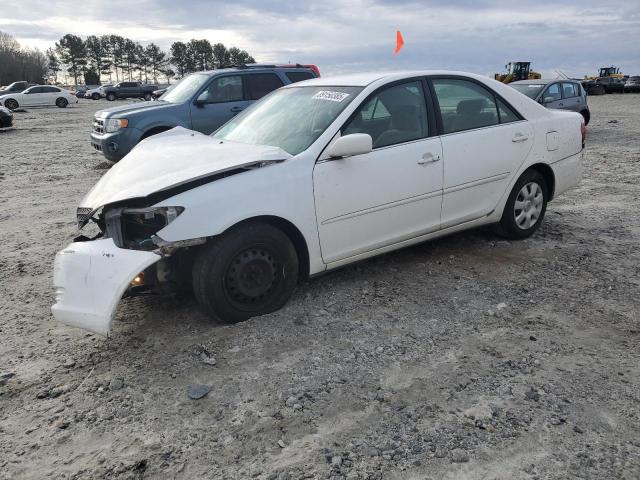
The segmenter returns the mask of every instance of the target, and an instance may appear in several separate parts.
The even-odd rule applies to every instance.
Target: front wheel
[[[585,125],[589,125],[588,124],[590,120],[590,113],[588,110],[584,110],[580,112],[583,117]]]
[[[9,109],[10,110],[14,110],[18,108],[19,108],[19,103],[14,99],[7,99],[5,102],[5,107]]]
[[[538,171],[528,170],[518,179],[511,192],[505,206],[501,220],[497,227],[497,233],[507,238],[514,239],[523,239],[532,235],[540,225],[545,215],[548,198],[548,187],[544,178]]]
[[[62,108],[66,108],[68,104],[68,100],[64,98],[58,98],[55,103],[57,107]]]
[[[95,100],[99,100],[100,96],[98,93],[93,93],[92,95],[92,99]]]
[[[144,96],[144,100],[146,101],[150,101],[152,98],[152,94],[150,93],[145,93]]]
[[[217,238],[203,248],[194,260],[192,275],[194,293],[201,307],[212,317],[225,322],[234,323],[278,310],[287,302],[296,287],[298,276],[298,258],[295,248],[287,235],[276,227],[262,223],[253,223],[236,227]]]

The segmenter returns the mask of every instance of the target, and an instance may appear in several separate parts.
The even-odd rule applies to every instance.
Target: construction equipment
[[[611,66],[609,67],[602,67],[599,69],[599,73],[598,77],[602,78],[603,77],[624,78],[625,76],[624,74],[620,73],[619,68],[620,67]]]
[[[530,69],[531,62],[509,62],[505,67],[507,73],[500,74],[499,72],[494,75],[495,79],[503,83],[509,83],[514,81],[532,79],[541,79],[541,74]]]

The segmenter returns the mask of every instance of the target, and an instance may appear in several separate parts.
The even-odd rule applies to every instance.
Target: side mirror
[[[199,108],[201,108],[207,103],[208,97],[208,92],[204,90],[194,101],[194,105]]]
[[[356,133],[343,136],[337,139],[328,149],[328,153],[331,158],[339,158],[369,153],[372,151],[372,137],[368,134],[360,133]]]

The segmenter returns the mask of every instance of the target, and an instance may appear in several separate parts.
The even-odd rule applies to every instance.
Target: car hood
[[[98,181],[81,202],[79,208],[90,209],[92,213],[104,205],[131,199],[143,199],[153,194],[158,194],[200,181],[217,174],[240,168],[252,168],[290,159],[291,155],[278,147],[251,145],[222,141],[178,126],[171,130],[144,140],[114,166]]]
[[[95,117],[101,118],[110,117],[122,114],[135,114],[139,112],[147,112],[150,110],[157,110],[175,108],[178,104],[160,101],[149,101],[147,102],[142,102],[119,106],[109,108],[96,112]]]

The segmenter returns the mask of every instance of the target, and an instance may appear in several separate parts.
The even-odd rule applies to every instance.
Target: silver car
[[[533,99],[548,108],[553,109],[561,109],[574,111],[583,115],[586,124],[589,124],[590,114],[587,102],[587,94],[579,81],[573,80],[560,80],[556,79],[548,80],[541,79],[537,80],[523,80],[510,83],[513,88]]]

